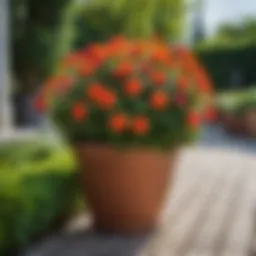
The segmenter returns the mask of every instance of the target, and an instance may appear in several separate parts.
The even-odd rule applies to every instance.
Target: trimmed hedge
[[[69,150],[61,145],[57,145],[35,142],[22,142],[24,143],[15,142],[1,145],[0,150],[0,255],[16,255],[16,253],[30,244],[35,239],[48,232],[53,231],[58,221],[61,223],[64,218],[68,215],[77,194],[77,187],[74,169],[75,165]]]
[[[221,113],[231,113],[237,115],[242,115],[248,110],[255,109],[256,111],[256,86],[251,85],[252,89],[239,91],[227,92],[220,94],[217,101],[217,106]]]
[[[235,47],[207,48],[200,48],[196,50],[196,53],[203,63],[210,74],[215,85],[218,90],[227,89],[227,85],[231,84],[230,83],[230,77],[233,71],[239,69],[243,73],[244,79],[243,83],[248,85],[256,82],[256,74],[255,70],[256,64],[256,58],[252,57],[256,55],[256,45],[250,45],[246,46]]]

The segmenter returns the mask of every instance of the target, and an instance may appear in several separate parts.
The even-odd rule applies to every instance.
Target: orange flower
[[[136,44],[135,46],[134,44],[131,50],[131,54],[134,54],[132,55],[137,56],[143,54],[145,51],[145,46],[142,44]]]
[[[164,64],[168,64],[171,65],[172,61],[171,62],[171,57],[170,50],[163,47],[160,47],[160,48],[153,52],[153,61],[156,61]]]
[[[79,121],[79,122],[83,120],[87,115],[88,113],[83,103],[82,102],[78,102],[80,103],[77,103],[73,106],[72,111],[72,116],[75,121]]]
[[[132,79],[131,79],[126,83],[124,88],[126,93],[129,95],[134,96],[138,95],[141,91],[142,90],[142,86],[141,82],[138,78],[134,78]]]
[[[178,88],[182,90],[186,90],[188,88],[189,84],[188,78],[187,77],[183,75],[182,77],[181,75],[177,82],[177,84]]]
[[[138,135],[142,135],[146,134],[149,130],[149,121],[147,117],[143,116],[139,116],[135,118],[134,118],[132,122],[132,129],[134,133]]]
[[[198,85],[199,89],[200,90],[202,91],[200,92],[207,93],[212,93],[212,86],[209,78],[208,78],[206,73],[204,69],[201,67],[198,71],[197,69],[196,76],[196,81]]]
[[[100,84],[101,83],[94,83],[89,87],[88,92],[87,92],[90,99],[94,101],[103,108],[105,109],[109,109],[113,108],[117,100],[115,93],[105,88],[105,86]]]
[[[126,115],[122,114],[123,113],[119,113],[117,114],[116,114],[110,117],[108,124],[108,125],[111,130],[112,131],[116,133],[120,133],[124,131],[127,125],[127,119]]]
[[[98,103],[102,108],[106,109],[110,109],[114,107],[116,103],[117,99],[116,100],[116,96],[113,92],[106,90],[105,91],[100,94],[102,95],[99,95],[99,98]]]
[[[119,46],[125,46],[128,42],[125,37],[121,36],[123,35],[119,35],[114,37],[110,40],[109,40],[108,44],[110,45]]]
[[[190,128],[195,129],[197,129],[199,127],[200,123],[201,119],[200,121],[200,116],[198,112],[192,111],[188,113],[187,118],[187,122]]]
[[[184,47],[177,47],[174,51],[177,55],[177,60],[181,65],[184,69],[185,71],[193,74],[195,73],[199,63],[198,63],[197,59],[192,52],[187,49]]]
[[[86,94],[88,94],[89,98],[94,101],[97,101],[100,95],[102,95],[103,91],[104,93],[104,88],[101,84],[96,82],[97,83],[94,83],[89,87],[88,92],[86,88]]]
[[[150,98],[150,104],[154,109],[158,109],[158,110],[166,108],[167,104],[168,106],[169,100],[169,99],[165,92],[161,91],[157,91],[153,93]]]
[[[114,75],[118,77],[122,77],[131,75],[131,74],[133,71],[133,67],[131,63],[127,61],[125,62],[123,62],[118,65],[114,71]]]
[[[104,45],[95,44],[91,45],[87,48],[86,53],[91,60],[91,61],[95,63],[95,65],[99,66],[100,65],[108,58],[109,54],[109,53],[105,45]]]
[[[96,68],[96,64],[95,66],[92,62],[86,61],[84,61],[78,68],[78,70],[79,74],[83,76],[87,76],[91,75],[95,72]]]
[[[117,36],[113,38],[108,42],[108,49],[112,52],[114,49],[116,53],[118,51],[119,51],[123,49],[126,49],[129,43],[123,36]]]
[[[71,86],[72,86],[74,82],[74,78],[66,76],[66,75],[59,74],[51,78],[43,85],[40,93],[45,97],[43,98],[47,97],[46,98],[54,96],[57,92],[58,96],[60,94],[66,93]]]
[[[165,74],[163,72],[157,71],[159,72],[152,72],[150,75],[151,78],[154,84],[158,85],[162,85],[162,84],[166,83],[167,79]]]

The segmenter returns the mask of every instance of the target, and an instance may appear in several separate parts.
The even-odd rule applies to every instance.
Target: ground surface
[[[155,256],[252,256],[255,233],[254,222],[256,207],[256,143],[250,140],[232,138],[224,134],[219,127],[207,128],[200,143],[196,147],[186,149],[182,152],[179,166],[177,170],[175,186],[170,190],[162,216],[160,229],[156,233],[135,237],[109,236],[97,234],[92,231],[83,231],[91,220],[84,216],[71,222],[63,234],[48,238],[24,254],[25,256]]]

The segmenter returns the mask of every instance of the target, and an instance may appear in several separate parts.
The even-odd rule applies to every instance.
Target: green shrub
[[[75,166],[71,155],[68,149],[62,146],[36,142],[21,143],[17,142],[2,145],[0,148],[0,243],[0,255],[13,255],[18,250],[26,246],[37,237],[52,230],[57,220],[68,214],[76,197],[77,189],[74,170]]]
[[[227,92],[220,94],[217,101],[219,110],[223,113],[231,113],[239,115],[243,115],[246,111],[252,109],[256,109],[256,88],[255,85],[252,89],[239,91]]]

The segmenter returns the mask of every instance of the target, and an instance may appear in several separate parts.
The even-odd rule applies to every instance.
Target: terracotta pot
[[[83,190],[93,214],[96,228],[106,232],[129,233],[135,233],[146,232],[154,228],[157,223],[157,219],[167,188],[170,183],[170,176],[173,172],[176,154],[164,151],[160,151],[147,149],[136,149],[122,150],[113,148],[108,146],[92,144],[81,144],[76,146],[75,149],[80,165],[81,182]]]

